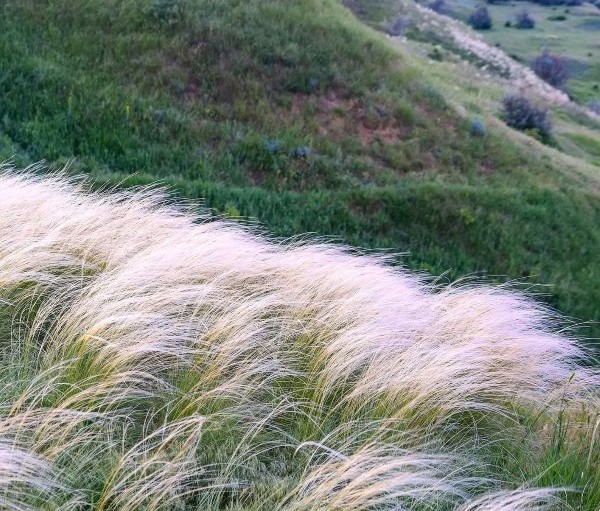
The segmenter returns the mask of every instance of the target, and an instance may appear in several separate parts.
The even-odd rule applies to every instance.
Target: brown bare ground
[[[385,107],[381,106],[377,109],[382,113],[371,113],[368,109],[360,100],[342,98],[333,91],[324,96],[318,97],[295,93],[292,97],[292,104],[290,112],[293,117],[303,116],[305,111],[310,108],[315,110],[313,118],[317,120],[319,134],[334,140],[339,140],[350,137],[357,139],[364,148],[377,141],[381,143],[390,145],[402,140],[407,136],[410,127],[400,125],[396,119],[390,114],[385,115]]]

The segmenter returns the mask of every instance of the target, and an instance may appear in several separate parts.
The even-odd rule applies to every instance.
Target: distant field
[[[586,3],[580,6],[545,6],[525,1],[487,5],[493,20],[493,29],[479,31],[489,44],[499,46],[516,59],[528,63],[546,48],[569,59],[571,67],[572,77],[567,83],[566,89],[577,102],[584,104],[591,100],[600,100],[600,9],[592,4]],[[465,21],[476,6],[482,3],[476,0],[448,0],[447,3],[453,16]],[[506,21],[511,21],[514,26],[515,15],[525,9],[536,22],[535,29],[523,30],[505,26]]]

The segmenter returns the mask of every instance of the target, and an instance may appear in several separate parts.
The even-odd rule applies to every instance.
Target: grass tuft
[[[358,256],[330,244],[270,241],[230,221],[192,214],[191,207],[174,204],[156,187],[109,193],[90,191],[86,183],[6,168],[0,176],[0,354],[3,370],[0,383],[0,504],[10,510],[259,510],[368,510],[391,509],[438,510],[597,509],[600,504],[599,460],[600,374],[590,366],[588,350],[558,330],[559,320],[543,306],[509,289],[468,284],[440,285],[393,266],[383,256]]]

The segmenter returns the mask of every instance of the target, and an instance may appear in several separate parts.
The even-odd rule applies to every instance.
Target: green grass
[[[356,19],[351,12],[333,0],[259,1],[158,0],[150,3],[135,0],[26,2],[8,0],[2,4],[0,54],[0,155],[24,164],[42,159],[57,167],[74,157],[73,172],[91,173],[99,185],[119,183],[126,186],[160,180],[182,197],[201,198],[218,213],[257,219],[276,237],[311,232],[364,248],[410,253],[399,260],[408,266],[453,278],[476,273],[497,281],[525,279],[526,284],[544,283],[545,301],[580,322],[600,318],[600,275],[594,263],[600,248],[598,225],[600,210],[595,177],[581,175],[532,148],[521,138],[508,138],[490,122],[485,139],[472,134],[470,121],[457,115],[441,91],[433,86],[420,58],[400,50]],[[376,19],[385,19],[390,3],[353,2],[351,6]],[[600,336],[599,325],[580,331],[585,336]]]
[[[600,162],[600,139],[594,138],[581,134],[573,134],[571,137],[573,141],[578,145],[582,147],[589,153],[594,155]]]

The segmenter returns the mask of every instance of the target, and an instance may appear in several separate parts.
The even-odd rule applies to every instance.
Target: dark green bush
[[[515,23],[515,27],[519,29],[533,29],[535,26],[535,21],[529,14],[527,10],[523,10],[516,15]]]
[[[527,131],[531,130],[537,133],[542,140],[546,140],[550,137],[552,129],[552,125],[546,110],[537,108],[531,104],[527,98],[514,94],[505,96],[503,100],[503,106],[502,117],[508,126],[523,131]]]
[[[485,125],[481,119],[477,118],[473,118],[472,120],[471,118],[471,134],[480,137],[485,137],[487,134],[487,130]]]
[[[445,1],[446,0],[431,0],[426,6],[430,9],[440,14],[446,14],[448,11]]]
[[[468,23],[474,28],[480,30],[486,30],[492,28],[492,20],[488,10],[486,6],[480,6],[469,16]]]
[[[542,79],[554,87],[560,87],[565,84],[569,77],[569,73],[565,59],[559,55],[550,53],[546,48],[542,54],[535,58],[531,65],[532,70]]]

